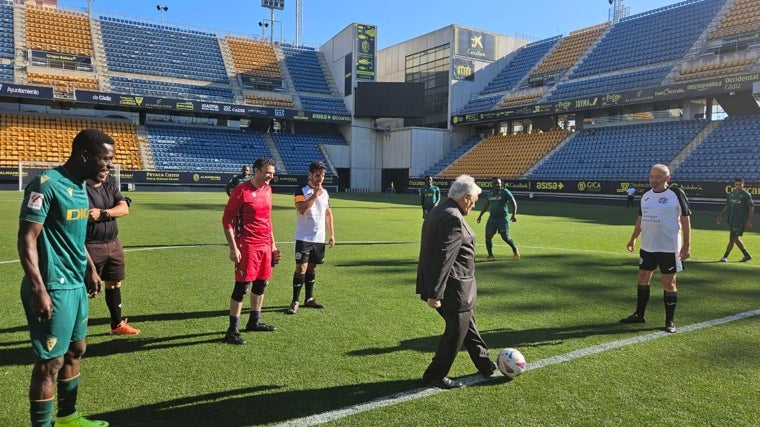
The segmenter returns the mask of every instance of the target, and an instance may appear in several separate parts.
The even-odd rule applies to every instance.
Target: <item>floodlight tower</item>
[[[270,27],[270,41],[273,45],[274,41],[274,22],[275,24],[274,15],[274,9],[280,10],[284,10],[284,4],[285,0],[261,0],[261,5],[262,7],[270,9],[270,17],[269,21]],[[260,22],[259,25],[263,25]]]
[[[295,43],[296,47],[300,46],[300,38],[303,32],[303,0],[296,0],[296,24]]]
[[[608,0],[611,7],[609,13],[609,21],[615,24],[624,18],[629,15],[630,8],[625,6],[625,0]]]

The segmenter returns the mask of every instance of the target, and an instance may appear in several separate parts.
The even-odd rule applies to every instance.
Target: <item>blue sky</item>
[[[316,47],[325,42],[353,22],[378,25],[378,48],[383,48],[438,29],[453,24],[506,35],[540,40],[608,21],[610,5],[607,0],[335,0],[304,0],[302,42]],[[270,17],[269,10],[262,8],[260,0],[92,0],[93,12],[130,16],[139,20],[161,20],[157,5],[169,7],[162,17],[167,24],[179,24],[209,31],[259,37],[262,32],[257,22]],[[285,0],[285,10],[275,12],[275,38],[291,42],[295,41],[295,0]],[[673,0],[623,0],[631,15],[678,3]],[[61,8],[82,11],[87,10],[88,0],[58,0]]]

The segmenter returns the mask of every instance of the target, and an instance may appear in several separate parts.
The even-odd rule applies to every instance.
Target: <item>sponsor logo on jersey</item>
[[[34,210],[38,210],[41,209],[44,201],[44,194],[38,193],[32,191],[29,197],[27,207]]]
[[[66,211],[66,221],[87,219],[88,215],[88,211],[87,207],[82,209],[70,209]]]

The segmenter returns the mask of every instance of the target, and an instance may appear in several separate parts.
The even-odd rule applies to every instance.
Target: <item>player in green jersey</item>
[[[230,180],[225,186],[225,191],[229,197],[233,189],[238,185],[243,182],[250,180],[253,177],[250,174],[250,167],[247,165],[243,165],[241,168],[241,173],[233,176]]]
[[[726,204],[716,219],[716,224],[721,224],[721,218],[728,212],[727,221],[730,232],[728,245],[724,254],[719,262],[726,262],[731,251],[735,245],[739,248],[744,255],[740,262],[746,262],[752,259],[752,258],[741,239],[744,232],[750,230],[752,226],[752,220],[754,213],[754,206],[751,194],[744,189],[745,182],[743,178],[736,178],[734,181],[734,190],[728,194]]]
[[[85,248],[85,242],[89,205],[85,184],[86,179],[96,179],[99,173],[113,169],[114,140],[98,129],[85,129],[74,138],[70,156],[64,165],[44,172],[32,180],[26,188],[20,212],[17,248],[24,273],[20,290],[20,294],[28,322],[35,359],[29,389],[31,426],[51,426],[57,390],[58,408],[55,426],[107,426],[108,422],[88,420],[75,410],[79,385],[80,361],[85,352],[88,314],[87,296],[95,297],[101,292],[101,281]]]
[[[509,222],[517,222],[517,206],[515,198],[509,190],[502,187],[502,181],[498,178],[494,177],[492,180],[492,190],[488,195],[485,203],[477,219],[477,223],[480,223],[483,215],[486,211],[489,211],[489,217],[486,226],[486,230],[485,243],[488,254],[487,261],[494,261],[492,237],[498,232],[503,240],[510,246],[513,252],[513,257],[516,261],[520,259],[520,252],[509,233],[510,229]],[[507,216],[510,216],[510,221],[507,220]]]
[[[423,214],[422,218],[424,219],[429,211],[439,203],[441,198],[440,188],[433,184],[433,178],[429,175],[425,177],[425,185],[419,190],[421,206],[422,206]]]

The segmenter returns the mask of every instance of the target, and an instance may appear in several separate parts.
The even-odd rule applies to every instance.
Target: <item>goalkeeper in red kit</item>
[[[241,345],[246,343],[238,330],[244,297],[250,291],[251,310],[249,319],[245,327],[246,331],[266,332],[275,331],[275,327],[260,321],[264,295],[273,267],[279,260],[280,256],[275,244],[271,220],[272,202],[272,192],[269,183],[275,174],[275,162],[269,158],[258,158],[253,165],[254,173],[251,179],[236,186],[233,190],[225,208],[222,220],[224,232],[229,248],[229,257],[235,264],[235,282],[230,302],[229,319],[229,326],[224,339],[225,343]]]

